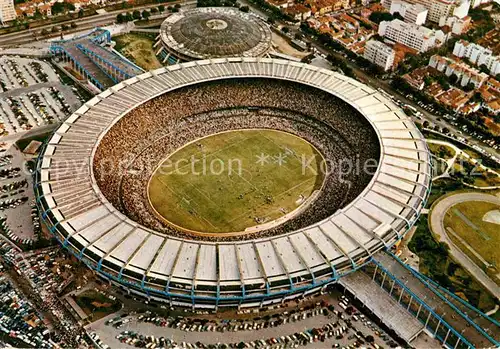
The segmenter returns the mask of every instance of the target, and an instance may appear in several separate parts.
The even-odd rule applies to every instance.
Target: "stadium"
[[[132,293],[178,306],[212,309],[223,307],[261,307],[317,292],[366,263],[374,253],[399,241],[418,218],[429,194],[431,173],[430,157],[425,141],[416,127],[396,105],[375,90],[337,73],[305,64],[266,58],[221,58],[179,64],[142,74],[113,86],[83,105],[56,130],[40,155],[35,176],[35,194],[44,222],[63,246],[111,283]],[[193,154],[202,154],[222,161],[233,157],[244,158],[241,176],[207,176],[161,172],[162,165],[173,158],[193,158]],[[308,153],[307,169],[314,169],[305,177],[300,177],[300,153]],[[283,155],[264,165],[258,156],[263,151]]]
[[[221,7],[202,7],[172,14],[161,24],[159,37],[154,46],[158,49],[157,54],[164,62],[172,64],[194,60],[228,57],[260,57],[265,55],[271,47],[271,32],[268,26],[259,18],[255,14],[245,13],[233,8]]]

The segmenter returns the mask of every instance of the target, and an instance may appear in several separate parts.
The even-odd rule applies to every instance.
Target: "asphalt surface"
[[[206,344],[247,342],[260,339],[266,339],[275,337],[284,336],[309,329],[321,327],[329,323],[338,321],[344,326],[344,321],[332,313],[327,316],[319,315],[295,322],[289,322],[278,327],[272,327],[255,330],[241,330],[236,332],[228,331],[223,333],[219,332],[190,332],[174,328],[156,326],[154,324],[137,321],[137,315],[128,316],[133,320],[119,329],[105,325],[106,320],[111,319],[116,316],[116,313],[99,320],[87,326],[86,329],[91,332],[96,332],[104,343],[109,345],[112,349],[117,348],[132,348],[132,346],[122,343],[115,336],[126,330],[131,330],[143,335],[169,338],[179,343],[184,342],[194,343],[198,341]],[[306,348],[331,348],[334,343],[339,343],[341,347],[354,343],[355,339],[347,338],[355,332],[351,329],[342,339],[329,338],[323,342],[314,342],[307,345]],[[375,338],[375,342],[382,347],[388,347],[387,343],[375,334],[374,330],[369,328],[360,321],[352,321],[353,327],[367,335],[371,335]],[[329,296],[328,302],[334,305],[335,309],[342,310],[338,304],[338,298],[334,296]],[[265,316],[263,312],[254,316]],[[122,313],[129,309],[125,309],[117,313]],[[373,324],[374,328],[378,328]]]
[[[0,38],[0,46],[12,46],[32,42],[37,40],[35,33],[37,33],[44,29],[50,29],[55,26],[60,26],[64,24],[77,23],[79,31],[89,29],[114,23],[118,14],[138,10],[140,11],[161,5],[158,2],[153,4],[145,5],[132,8],[122,9],[108,12],[78,19],[74,19],[54,24],[50,24],[31,29],[21,31],[13,33],[1,35]],[[188,1],[173,1],[168,3],[169,6],[177,4],[186,5],[192,5],[196,3],[196,1],[190,0]]]
[[[446,212],[453,206],[459,203],[470,201],[483,201],[500,204],[500,198],[492,195],[480,193],[461,193],[449,196],[442,199],[436,204],[430,213],[429,219],[431,230],[438,236],[439,240],[446,243],[450,248],[450,252],[455,259],[466,269],[491,293],[498,299],[500,300],[500,287],[475,263],[459,248],[455,245],[448,235],[443,223]]]

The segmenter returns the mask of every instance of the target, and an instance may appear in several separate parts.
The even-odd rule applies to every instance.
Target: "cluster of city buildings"
[[[466,115],[482,108],[488,113],[496,115],[500,114],[500,84],[495,77],[493,77],[462,60],[458,57],[472,57],[472,61],[477,62],[479,55],[469,55],[464,52],[462,56],[446,57],[437,54],[430,57],[429,61],[427,66],[416,69],[402,76],[409,85],[418,90],[423,91],[441,104],[446,106],[456,112]],[[450,86],[443,86],[443,84],[437,81],[437,76],[445,76]],[[461,50],[465,42],[457,42],[455,49]]]
[[[14,0],[0,0],[0,20],[4,25],[9,22],[22,18],[32,18],[37,16],[50,17],[53,15],[52,11],[52,7],[56,2],[70,4],[74,6],[74,11],[78,11],[82,8],[84,8],[92,4],[98,4],[102,2],[101,0],[31,0],[15,4]]]
[[[362,25],[360,20],[352,15],[345,13],[339,13],[337,14],[328,14],[318,17],[311,17],[306,20],[309,27],[314,29],[321,34],[326,34],[331,35],[332,39],[351,51],[359,54],[363,52],[366,42],[377,33],[373,28]]]

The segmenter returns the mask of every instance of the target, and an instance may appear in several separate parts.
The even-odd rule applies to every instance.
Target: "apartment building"
[[[13,20],[17,17],[14,5],[14,0],[0,0],[0,21],[3,23],[8,22]]]
[[[427,20],[431,22],[438,23],[442,19],[446,20],[449,17],[455,16],[458,18],[463,18],[467,16],[470,5],[469,0],[407,0],[405,1],[411,4],[417,4],[421,5],[428,10],[427,16]],[[392,4],[398,0],[383,0],[382,4],[387,10],[391,9]]]
[[[385,71],[392,70],[394,62],[395,56],[395,52],[392,48],[385,44],[381,42],[374,40],[370,40],[365,44],[364,58],[377,65],[383,68]]]
[[[473,64],[477,66],[486,65],[489,71],[490,75],[494,76],[500,73],[500,60],[498,56],[494,55],[492,51],[480,45],[463,40],[459,40],[461,41],[456,42],[453,51],[453,55],[461,58],[465,57]]]
[[[441,45],[447,39],[447,35],[440,30],[437,31],[421,26],[415,24],[407,23],[398,19],[391,21],[382,21],[379,26],[378,34],[390,41],[399,43],[420,52],[425,52],[430,49]]]
[[[487,74],[480,72],[476,69],[471,67],[464,62],[460,62],[450,58],[437,55],[433,55],[429,61],[429,66],[435,68],[439,71],[444,73],[447,76],[456,75],[461,86],[465,86],[472,83],[476,89],[480,88],[484,83],[486,83],[489,77]]]
[[[392,14],[398,13],[404,18],[404,22],[420,25],[422,25],[425,23],[428,11],[423,5],[419,4],[411,4],[405,1],[394,0],[391,5],[390,12]]]

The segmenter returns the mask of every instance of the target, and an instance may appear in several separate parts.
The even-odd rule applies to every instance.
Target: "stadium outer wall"
[[[429,152],[421,134],[400,109],[376,91],[340,74],[303,64],[279,60],[243,58],[193,62],[159,69],[120,83],[86,103],[56,131],[39,156],[34,184],[36,202],[44,222],[57,240],[72,254],[111,283],[135,294],[178,306],[211,309],[222,307],[261,307],[317,292],[368,262],[374,253],[397,242],[417,220],[430,192],[431,166]],[[322,89],[349,103],[368,119],[378,134],[381,147],[381,158],[377,172],[368,186],[355,200],[329,218],[298,231],[279,236],[239,242],[213,243],[168,237],[137,225],[110,205],[96,186],[91,174],[92,155],[99,140],[110,127],[129,111],[148,100],[177,88],[199,82],[236,77],[260,77],[290,80]],[[104,121],[94,133],[89,135],[89,143],[82,148],[81,132],[72,135],[72,127],[79,131],[89,121],[84,116],[96,106],[101,110],[111,110]],[[76,164],[82,156],[85,175],[77,178],[71,175],[72,169],[58,167],[58,161],[68,157],[67,146],[74,147]],[[122,234],[116,227],[134,226],[133,232]],[[369,210],[370,216],[359,217],[359,210]],[[78,189],[80,185],[91,185],[85,193]],[[106,99],[115,105],[114,109],[106,109]],[[195,254],[185,255],[192,245],[196,250]],[[126,90],[134,85],[133,94]],[[168,74],[168,80],[158,80]],[[196,262],[188,262],[190,255]],[[136,96],[141,89],[144,95]],[[67,198],[74,198],[68,205]],[[189,81],[185,77],[196,77]]]

